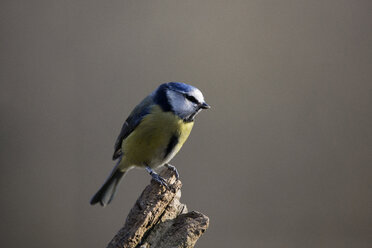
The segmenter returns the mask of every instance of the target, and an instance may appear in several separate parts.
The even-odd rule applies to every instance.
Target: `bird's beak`
[[[203,102],[200,107],[200,108],[205,109],[210,109],[211,107],[211,106],[204,102]]]

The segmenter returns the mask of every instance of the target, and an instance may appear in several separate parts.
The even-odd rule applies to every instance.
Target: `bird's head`
[[[194,120],[195,116],[203,109],[209,109],[210,107],[204,100],[203,95],[199,89],[190,85],[183,83],[175,82],[171,82],[160,85],[158,89],[154,92],[154,96],[155,102],[159,104],[163,109],[165,111],[171,111],[185,121],[189,122]]]

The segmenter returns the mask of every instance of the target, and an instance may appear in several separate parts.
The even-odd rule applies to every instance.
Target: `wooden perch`
[[[167,189],[153,180],[144,190],[131,210],[124,225],[115,236],[108,245],[108,248],[167,248],[165,247],[189,248],[194,247],[195,243],[208,227],[209,223],[209,218],[201,213],[193,211],[188,213],[186,205],[180,202],[182,182],[176,179],[175,172],[169,168],[165,168],[159,173],[167,182],[169,189]]]

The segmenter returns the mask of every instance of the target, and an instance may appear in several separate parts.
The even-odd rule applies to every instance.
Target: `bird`
[[[125,174],[131,169],[135,167],[145,168],[154,180],[161,185],[167,187],[166,180],[153,170],[164,165],[175,171],[176,177],[180,177],[175,166],[168,164],[171,160],[179,151],[187,139],[191,131],[194,124],[195,117],[201,110],[211,108],[205,101],[202,92],[197,88],[188,84],[179,82],[171,82],[162,84],[150,94],[141,101],[133,110],[122,126],[120,133],[117,138],[114,147],[114,151],[112,159],[117,161],[115,166],[111,173],[99,190],[91,199],[90,204],[93,205],[97,203],[104,207],[110,203],[113,199],[118,185]]]

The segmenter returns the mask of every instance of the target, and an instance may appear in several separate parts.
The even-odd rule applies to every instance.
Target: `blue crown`
[[[178,82],[170,82],[165,84],[168,89],[181,92],[189,92],[195,90],[196,88],[190,85],[184,83]]]

